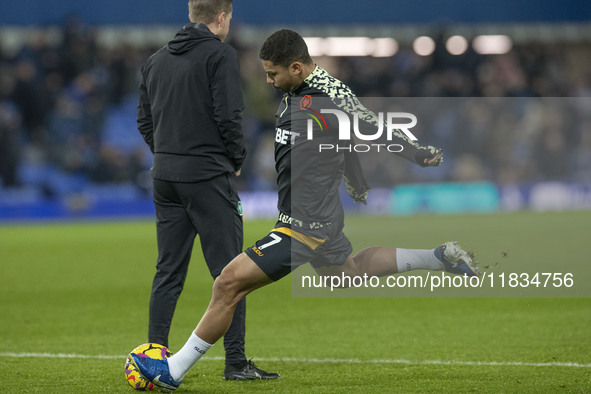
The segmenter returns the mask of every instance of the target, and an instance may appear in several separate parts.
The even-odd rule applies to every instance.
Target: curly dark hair
[[[281,29],[269,36],[262,46],[259,55],[260,59],[270,61],[276,65],[287,67],[293,62],[298,61],[304,64],[312,64],[313,62],[308,52],[307,46],[303,38],[295,31],[287,29]]]

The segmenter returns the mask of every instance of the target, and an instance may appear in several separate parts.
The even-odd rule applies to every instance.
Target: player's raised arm
[[[396,154],[406,159],[423,167],[440,165],[443,160],[443,150],[430,145],[423,146],[410,138],[402,131],[398,129],[394,129],[391,133],[391,143],[400,145],[402,149],[394,154]],[[357,113],[359,118],[358,127],[361,133],[366,134],[373,134],[379,126],[379,118],[375,113],[364,106],[355,95],[351,95],[350,97],[343,99],[342,107],[351,113]],[[386,128],[386,124],[381,126]]]

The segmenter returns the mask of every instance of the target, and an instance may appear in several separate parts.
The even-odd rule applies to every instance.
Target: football
[[[150,382],[142,377],[136,369],[131,360],[131,353],[135,353],[140,356],[158,359],[165,359],[171,356],[172,354],[165,346],[154,343],[146,343],[137,347],[131,351],[126,360],[124,372],[127,383],[134,389],[138,391],[152,391],[157,388]]]

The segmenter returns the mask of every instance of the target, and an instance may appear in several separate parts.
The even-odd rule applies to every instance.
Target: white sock
[[[186,374],[195,364],[213,345],[206,342],[201,339],[193,332],[189,339],[179,351],[169,358],[168,357],[169,370],[172,377],[175,381],[180,382]]]
[[[445,265],[436,257],[433,249],[428,250],[424,249],[405,249],[397,248],[396,253],[398,272],[401,273],[413,270],[423,269],[424,270],[443,270]]]

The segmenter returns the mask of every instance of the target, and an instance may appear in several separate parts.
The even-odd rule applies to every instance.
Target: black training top
[[[238,57],[234,49],[223,42],[204,25],[190,23],[178,31],[174,39],[154,54],[146,61],[141,70],[140,95],[138,110],[138,129],[154,154],[152,176],[157,179],[181,182],[191,182],[209,179],[218,175],[240,169],[246,155],[242,134],[241,115],[243,108]]]

